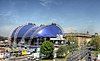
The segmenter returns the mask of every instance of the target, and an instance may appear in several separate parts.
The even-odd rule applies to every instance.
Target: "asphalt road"
[[[85,58],[86,61],[91,61],[91,52],[85,48],[81,49],[83,50],[79,50],[75,52],[67,58],[67,61],[78,61],[84,58]]]

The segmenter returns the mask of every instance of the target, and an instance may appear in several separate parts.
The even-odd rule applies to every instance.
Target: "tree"
[[[40,49],[40,53],[46,55],[47,58],[49,58],[53,57],[53,53],[54,47],[53,43],[48,41],[44,41],[42,44]]]
[[[97,32],[93,37],[92,35],[92,40],[88,43],[92,46],[93,46],[94,49],[99,50],[100,48],[100,38],[97,34]]]
[[[75,43],[74,44],[74,45],[78,45],[78,42],[77,37],[73,36],[69,36],[68,38],[67,36],[67,42],[71,44]]]
[[[67,43],[70,45],[71,49],[69,50],[71,50],[78,47],[78,41],[77,37],[73,36],[69,36],[68,38],[67,36]]]
[[[87,45],[87,41],[83,41],[84,45],[86,46]]]
[[[66,47],[64,46],[60,46],[58,50],[57,51],[57,57],[64,57],[67,51]]]

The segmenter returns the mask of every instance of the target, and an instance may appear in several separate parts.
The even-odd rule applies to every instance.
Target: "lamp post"
[[[46,37],[44,37],[44,41],[46,41]]]
[[[39,45],[39,38],[37,38],[37,48],[36,52],[38,53],[38,50],[37,52]]]

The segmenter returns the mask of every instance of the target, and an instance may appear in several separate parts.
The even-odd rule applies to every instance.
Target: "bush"
[[[67,50],[65,46],[60,46],[57,52],[57,57],[58,57],[60,58],[65,57],[66,53],[66,49]]]

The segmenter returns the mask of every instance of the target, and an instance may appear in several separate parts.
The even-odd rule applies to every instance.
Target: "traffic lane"
[[[84,58],[86,54],[87,56],[88,50],[82,50],[84,51],[79,51],[81,52],[77,53],[77,55],[73,56],[72,55],[66,59],[68,60],[66,61],[76,61],[83,58],[83,56]],[[76,53],[75,52],[75,54],[76,54]]]
[[[70,56],[69,57],[77,56],[88,51],[89,50],[82,50],[78,51],[74,53]]]

